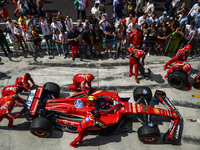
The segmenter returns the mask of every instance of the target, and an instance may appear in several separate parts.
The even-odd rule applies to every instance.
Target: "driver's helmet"
[[[86,74],[86,81],[92,81],[94,78],[95,77],[91,74]]]
[[[186,52],[189,52],[191,49],[191,45],[185,45],[185,47],[184,48]]]
[[[189,72],[191,69],[191,65],[188,63],[184,63],[183,69],[185,72]]]
[[[142,50],[138,50],[135,56],[138,58],[142,57],[143,54],[144,56],[144,51]]]

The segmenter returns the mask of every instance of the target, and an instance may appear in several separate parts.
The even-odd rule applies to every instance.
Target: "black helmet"
[[[17,87],[16,91],[17,93],[21,93],[23,90],[21,87]]]
[[[29,78],[30,76],[29,72],[28,74],[27,72],[25,75],[26,78]]]

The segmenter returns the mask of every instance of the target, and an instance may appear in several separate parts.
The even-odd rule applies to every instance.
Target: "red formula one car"
[[[23,110],[23,112],[28,120],[32,120],[30,127],[30,132],[35,135],[41,137],[48,137],[50,134],[53,126],[56,128],[62,129],[64,131],[73,132],[77,132],[77,127],[79,123],[85,116],[87,111],[92,111],[90,110],[95,109],[101,113],[101,117],[98,121],[96,126],[93,130],[97,132],[105,131],[107,129],[114,129],[118,130],[124,117],[130,117],[137,116],[138,120],[144,125],[138,129],[138,134],[139,140],[145,143],[151,143],[155,142],[159,140],[161,136],[158,126],[151,118],[154,116],[160,116],[169,118],[171,120],[171,124],[168,131],[163,137],[164,141],[170,141],[173,143],[180,143],[181,138],[182,134],[183,124],[183,120],[181,116],[174,106],[166,96],[166,94],[162,91],[156,91],[154,97],[155,98],[164,105],[168,109],[162,109],[149,106],[149,104],[152,99],[152,93],[149,87],[140,87],[136,88],[133,92],[135,103],[124,101],[119,97],[117,91],[113,92],[96,90],[88,90],[87,92],[89,96],[87,98],[82,91],[69,96],[65,98],[58,98],[60,93],[60,88],[57,84],[49,82],[41,86],[34,86],[32,87]]]

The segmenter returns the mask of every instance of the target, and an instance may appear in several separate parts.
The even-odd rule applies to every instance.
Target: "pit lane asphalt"
[[[112,150],[140,150],[147,149],[152,150],[157,149],[161,149],[165,150],[172,149],[196,150],[200,149],[200,137],[199,133],[200,129],[200,107],[199,98],[192,97],[193,94],[200,94],[200,90],[193,89],[189,91],[186,87],[184,90],[178,90],[170,87],[166,79],[163,78],[166,73],[167,72],[162,69],[165,63],[171,58],[168,56],[150,56],[145,59],[145,67],[151,69],[153,73],[150,79],[146,80],[139,76],[140,84],[135,83],[134,77],[128,78],[129,70],[128,61],[130,60],[124,56],[116,60],[114,60],[105,56],[103,60],[93,60],[83,59],[81,62],[79,57],[74,61],[70,58],[63,59],[63,57],[55,56],[46,56],[43,50],[43,54],[37,57],[26,54],[18,56],[11,54],[7,59],[1,51],[0,54],[0,90],[5,86],[14,84],[16,78],[27,72],[31,74],[37,85],[42,85],[47,82],[54,82],[61,86],[61,98],[73,93],[66,89],[72,82],[73,76],[78,73],[92,73],[95,77],[92,85],[94,88],[114,91],[114,88],[118,90],[120,97],[130,97],[129,101],[133,101],[132,92],[134,88],[142,85],[149,86],[154,93],[156,89],[162,90],[166,92],[167,96],[175,105],[184,119],[184,127],[181,145],[177,146],[169,144],[164,144],[161,140],[156,144],[143,144],[138,140],[137,129],[142,125],[138,122],[134,121],[126,124],[123,131],[109,136],[104,136],[90,135],[85,138],[79,149],[88,150],[103,150],[107,149]],[[70,150],[75,148],[70,147],[69,144],[78,134],[75,134],[53,130],[52,135],[48,138],[39,138],[32,135],[29,131],[30,122],[29,122],[24,118],[19,118],[14,121],[15,129],[11,129],[7,127],[8,120],[4,119],[0,124],[0,150],[52,150],[56,149],[61,150]],[[193,67],[191,77],[195,77],[200,69],[200,57],[192,58],[190,56],[189,61]],[[168,129],[170,122],[160,122],[159,126],[162,136]],[[12,112],[19,112],[22,108],[17,106]],[[25,93],[20,95],[26,99],[28,93]],[[52,53],[56,55],[56,50]],[[190,78],[190,82],[192,82],[192,78]],[[154,107],[161,107],[157,105]]]

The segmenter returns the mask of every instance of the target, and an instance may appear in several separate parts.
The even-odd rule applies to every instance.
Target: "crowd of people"
[[[192,46],[191,54],[196,54],[200,42],[200,0],[192,1],[190,9],[186,7],[186,1],[178,0],[166,0],[165,4],[166,9],[161,16],[157,16],[153,0],[113,0],[113,17],[109,19],[105,7],[106,1],[94,0],[94,5],[91,9],[91,15],[88,20],[85,13],[88,6],[88,0],[75,0],[74,4],[77,11],[77,24],[75,24],[69,14],[64,16],[60,10],[55,17],[48,13],[45,14],[43,10],[44,0],[12,0],[16,6],[14,13],[15,17],[19,12],[19,18],[16,20],[10,18],[7,8],[2,3],[0,6],[2,16],[5,20],[6,24],[6,29],[0,29],[1,37],[1,47],[6,56],[8,55],[3,45],[7,45],[8,53],[13,52],[9,49],[8,44],[3,36],[3,31],[7,31],[9,41],[14,47],[16,54],[20,49],[24,52],[26,48],[30,54],[41,54],[41,43],[42,39],[40,33],[44,37],[46,45],[46,54],[50,55],[55,44],[59,56],[63,55],[63,58],[70,57],[70,49],[72,58],[75,61],[75,57],[79,56],[79,52],[83,51],[85,58],[97,58],[97,48],[98,50],[98,57],[102,59],[102,50],[105,43],[105,54],[109,53],[109,57],[117,58],[123,54],[128,53],[127,48],[131,46],[136,49],[140,49],[146,51],[147,55],[154,54],[173,54],[181,47],[183,47],[188,44]],[[32,8],[38,16],[33,18]]]

